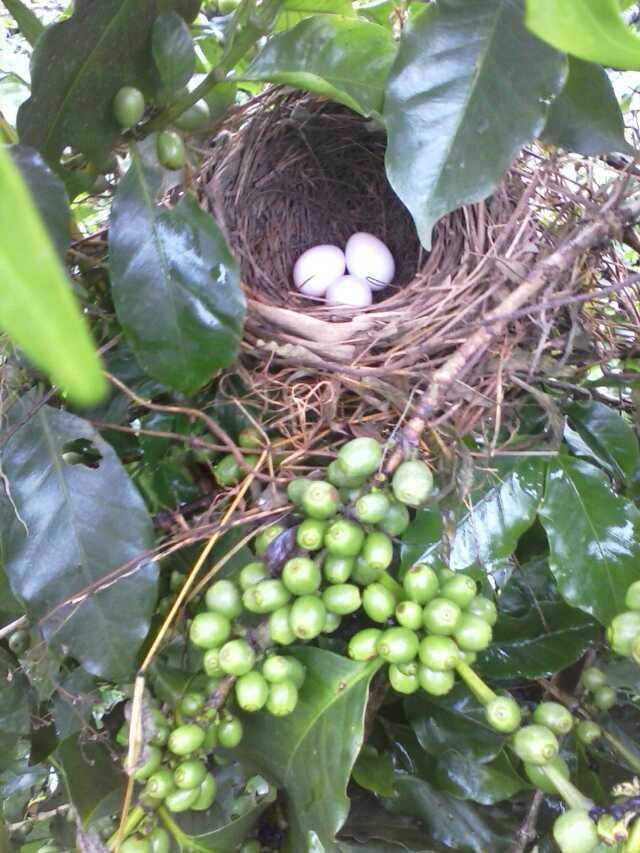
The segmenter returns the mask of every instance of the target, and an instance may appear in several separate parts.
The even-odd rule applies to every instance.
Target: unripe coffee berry
[[[545,726],[557,735],[562,735],[566,734],[572,729],[574,721],[571,712],[561,704],[554,702],[543,702],[536,707],[533,713],[533,721],[538,724]]]
[[[415,631],[422,627],[422,607],[416,602],[409,600],[401,601],[396,607],[395,612],[395,617],[400,625]]]
[[[177,767],[174,772],[174,782],[177,788],[187,790],[198,787],[204,779],[207,773],[205,765],[200,761],[195,759],[182,762]]]
[[[383,623],[393,615],[396,604],[396,599],[392,592],[381,584],[377,583],[372,583],[364,589],[362,597],[362,605],[365,612],[373,621]]]
[[[240,592],[234,583],[229,580],[223,579],[215,582],[208,588],[205,597],[205,603],[208,610],[220,613],[225,616],[230,620],[234,619],[242,613],[242,602]]]
[[[303,640],[311,640],[318,636],[323,630],[326,616],[326,608],[321,598],[311,595],[305,595],[297,599],[291,607],[290,616],[290,626],[295,636]]]
[[[287,605],[276,610],[270,615],[268,625],[269,635],[272,641],[277,645],[284,646],[292,644],[296,638],[291,628],[290,620],[291,606]]]
[[[379,638],[382,634],[381,629],[369,628],[358,632],[351,637],[348,647],[348,653],[349,657],[356,661],[363,662],[371,660],[378,656],[377,645]]]
[[[386,661],[390,663],[401,664],[406,664],[414,660],[418,652],[419,641],[415,632],[407,628],[401,627],[394,627],[384,631],[378,641],[377,648],[378,654]]]
[[[384,517],[377,525],[383,532],[392,537],[396,537],[400,536],[406,531],[410,524],[410,516],[407,507],[400,503],[394,500],[390,505],[388,510]]]
[[[414,662],[401,667],[396,664],[390,664],[388,673],[391,686],[397,692],[406,695],[410,695],[414,693],[419,689],[420,685],[418,678],[418,667]]]
[[[208,611],[200,613],[194,618],[189,630],[189,637],[192,643],[199,648],[204,649],[209,649],[220,646],[229,638],[231,631],[231,624],[228,618],[220,613]]]
[[[437,597],[428,602],[423,611],[423,622],[426,629],[431,634],[447,636],[454,634],[461,620],[462,614],[460,608],[453,602],[445,598]]]
[[[581,683],[587,690],[594,691],[607,684],[607,677],[601,670],[596,667],[589,667],[584,670],[581,677]]]
[[[493,601],[483,596],[479,595],[472,599],[470,603],[466,607],[466,612],[477,617],[482,619],[491,626],[494,626],[498,618],[497,608]]]
[[[456,576],[447,581],[443,584],[439,593],[441,597],[446,598],[455,603],[462,609],[466,608],[476,596],[477,590],[476,582],[468,576],[463,574],[457,574]]]
[[[263,708],[266,703],[269,692],[269,685],[263,675],[256,671],[250,671],[236,680],[235,685],[235,690],[236,700],[240,708],[248,712],[256,712]]]
[[[606,633],[607,640],[613,651],[620,655],[627,657],[631,655],[631,647],[635,638],[640,635],[640,612],[634,611],[628,611],[619,614],[615,617],[609,626]]]
[[[594,722],[587,720],[581,720],[576,727],[576,735],[579,741],[587,745],[589,745],[601,737],[602,732],[599,726]]]
[[[487,703],[485,707],[485,714],[488,724],[497,731],[504,733],[510,733],[516,730],[520,726],[522,715],[519,707],[517,703],[512,697],[499,696]]]
[[[522,761],[537,765],[544,765],[557,755],[559,747],[557,739],[553,732],[545,726],[534,724],[518,729],[513,738],[512,745],[515,753]]]
[[[379,572],[385,571],[389,566],[393,559],[393,545],[390,538],[386,534],[379,531],[373,531],[366,536],[362,549],[362,556],[365,562],[372,568]]]
[[[221,720],[217,727],[217,731],[218,741],[221,747],[225,748],[232,749],[238,746],[242,739],[243,732],[243,728],[241,720],[235,716],[230,714]]]
[[[476,652],[481,651],[488,647],[492,638],[492,629],[490,625],[482,619],[464,612],[461,616],[454,632],[454,637],[461,650]]]
[[[287,604],[291,598],[291,594],[282,580],[274,578],[269,578],[261,581],[257,584],[244,592],[242,599],[244,607],[251,612],[258,614],[266,614],[274,611]]]
[[[322,578],[321,572],[317,565],[310,559],[306,557],[294,557],[285,563],[282,574],[282,581],[289,592],[296,596],[309,595],[318,590],[321,584]]]
[[[331,484],[325,481],[313,481],[304,492],[301,501],[302,509],[309,518],[324,520],[328,519],[335,515],[340,506],[340,498],[337,489]]]
[[[298,702],[298,690],[293,681],[288,679],[281,682],[272,684],[269,690],[269,694],[266,705],[267,710],[274,716],[285,716],[293,712]]]
[[[285,532],[286,527],[279,523],[277,523],[270,526],[257,535],[254,544],[255,551],[258,556],[263,556],[272,541]]]
[[[412,507],[418,507],[424,504],[433,491],[433,477],[428,467],[420,461],[414,460],[402,463],[396,470],[392,479],[392,489],[395,497],[399,502]]]
[[[384,493],[378,491],[374,491],[366,494],[359,497],[355,504],[355,513],[356,517],[361,523],[372,524],[378,524],[386,515],[390,506],[390,501]]]
[[[172,731],[168,740],[168,749],[176,755],[186,755],[199,749],[203,744],[205,737],[205,731],[199,726],[195,724],[186,724],[180,726]]]
[[[355,565],[355,559],[352,557],[345,557],[328,554],[324,557],[323,566],[323,573],[326,580],[331,584],[344,584],[350,577]]]
[[[260,561],[255,561],[244,566],[239,575],[239,584],[242,590],[245,591],[268,577],[268,575],[265,564]]]
[[[606,711],[615,706],[617,699],[615,690],[608,686],[603,686],[596,690],[593,696],[593,701],[595,705],[599,710]]]
[[[625,598],[625,606],[633,611],[640,611],[640,580],[634,582],[628,587]]]
[[[348,519],[341,518],[335,521],[330,524],[325,535],[324,544],[330,554],[347,557],[356,557],[360,552],[364,543],[365,535],[361,527]]]
[[[382,462],[382,447],[375,439],[366,437],[359,437],[345,444],[337,454],[337,465],[348,478],[367,478],[376,472]]]
[[[418,668],[418,680],[421,688],[431,695],[438,696],[445,695],[451,691],[455,683],[455,676],[452,670],[444,671],[439,671],[433,670],[421,663]]]
[[[459,660],[459,651],[457,645],[451,638],[442,636],[432,635],[423,638],[420,643],[419,648],[419,652],[420,662],[432,670],[439,671],[453,670]]]
[[[355,584],[335,584],[325,589],[322,595],[323,601],[326,607],[327,611],[340,615],[347,615],[358,610],[362,603],[360,590]]]
[[[303,549],[309,551],[315,551],[322,548],[327,525],[326,521],[310,518],[306,518],[298,527],[296,534],[296,541],[298,546]]]
[[[255,663],[255,653],[252,647],[246,640],[240,638],[228,641],[220,650],[219,657],[219,665],[225,674],[236,676],[241,676],[249,672],[253,667]]]
[[[553,828],[553,836],[560,849],[561,853],[590,853],[599,845],[599,840],[596,826],[586,809],[579,809],[571,808],[555,820]]]
[[[403,587],[409,599],[421,605],[424,605],[436,596],[439,588],[439,582],[435,571],[430,567],[424,564],[416,564],[408,569],[403,579]]]
[[[570,771],[567,763],[559,754],[553,758],[545,765],[541,766],[528,763],[524,763],[524,769],[527,776],[535,786],[545,793],[552,795],[557,794],[557,789],[545,773],[545,768],[549,767],[554,769],[566,779],[570,779]]]

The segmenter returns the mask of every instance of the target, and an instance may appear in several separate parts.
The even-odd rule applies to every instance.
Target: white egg
[[[372,304],[372,294],[371,289],[368,283],[362,279],[352,275],[344,275],[332,283],[327,290],[325,295],[327,304],[335,306],[342,305],[360,308],[361,307],[366,307]]]
[[[331,283],[344,274],[346,265],[344,252],[336,245],[322,244],[311,248],[300,255],[294,266],[293,275],[294,285],[303,293],[310,296],[323,296]]]
[[[349,273],[367,281],[373,290],[380,290],[387,286],[393,279],[395,272],[395,264],[393,256],[387,246],[375,236],[366,232],[359,232],[352,235],[347,242],[345,250],[347,268]]]

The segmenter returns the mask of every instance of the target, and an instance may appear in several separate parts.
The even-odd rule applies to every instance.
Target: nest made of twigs
[[[248,304],[243,353],[274,376],[275,388],[297,381],[306,369],[316,380],[329,376],[367,393],[384,396],[399,410],[416,384],[423,383],[448,358],[521,281],[537,259],[550,252],[581,213],[570,196],[563,195],[561,180],[548,161],[530,154],[518,162],[488,201],[464,207],[442,219],[435,228],[431,252],[421,248],[411,216],[388,184],[384,168],[385,136],[378,125],[331,101],[277,87],[234,109],[211,144],[211,151],[196,181],[203,203],[217,219],[239,261]],[[398,268],[393,285],[376,295],[375,304],[354,316],[298,293],[290,279],[295,259],[318,242],[344,245],[351,234],[361,230],[377,235],[390,247]],[[553,309],[547,308],[542,319],[538,313],[516,316],[489,357],[477,365],[465,384],[467,422],[481,416],[505,390],[498,373],[510,358],[520,359],[525,368],[542,356],[550,333]],[[578,279],[593,258],[573,267],[571,276]]]

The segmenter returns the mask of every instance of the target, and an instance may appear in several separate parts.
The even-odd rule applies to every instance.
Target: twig
[[[544,795],[542,791],[538,789],[533,796],[526,818],[516,834],[514,842],[508,853],[524,853],[527,847],[536,837],[536,826],[538,815],[544,799]]]

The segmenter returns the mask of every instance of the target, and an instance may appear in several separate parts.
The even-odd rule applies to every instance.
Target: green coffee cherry
[[[356,517],[361,523],[372,524],[376,524],[383,520],[389,510],[390,505],[390,501],[384,493],[377,491],[373,491],[358,498],[355,504],[355,513]]]
[[[600,728],[596,723],[589,720],[581,720],[576,727],[576,735],[579,741],[586,745],[589,745],[597,740],[601,737],[602,732]]]
[[[231,624],[228,618],[220,613],[208,611],[200,613],[196,616],[191,624],[189,631],[189,636],[192,643],[199,648],[204,649],[209,649],[221,646],[229,637],[231,633]]]
[[[425,503],[433,491],[433,477],[428,467],[420,461],[414,460],[405,462],[398,466],[393,476],[391,485],[395,498],[401,503],[413,507],[419,507]]]
[[[366,536],[362,549],[362,556],[365,562],[372,568],[379,572],[385,571],[391,563],[393,558],[393,545],[391,540],[386,534],[379,531],[373,531]]]
[[[256,839],[251,839],[250,841],[245,841],[241,848],[240,847],[238,853],[261,853],[262,847],[260,843]]]
[[[423,690],[431,695],[438,696],[445,695],[451,691],[455,683],[455,677],[454,672],[450,670],[444,671],[436,671],[431,669],[423,664],[420,664],[418,668],[418,681]]]
[[[222,614],[230,620],[234,619],[242,613],[242,604],[240,591],[232,581],[223,579],[215,582],[208,589],[205,596],[205,603],[208,610]]]
[[[327,478],[332,485],[339,489],[356,489],[359,491],[364,481],[364,478],[357,478],[348,477],[340,467],[335,459],[334,460],[327,466],[326,473]]]
[[[382,462],[382,447],[374,438],[361,437],[350,441],[341,448],[337,456],[337,466],[348,478],[367,478],[376,472]]]
[[[489,725],[497,731],[503,733],[512,733],[520,726],[522,715],[519,707],[517,703],[512,697],[498,696],[486,704],[485,709],[485,716]]]
[[[454,637],[460,649],[467,651],[478,652],[487,648],[491,642],[492,636],[492,629],[490,625],[482,619],[467,613],[462,614],[454,632]]]
[[[421,663],[430,669],[436,671],[445,671],[454,669],[459,660],[459,651],[455,642],[448,637],[444,636],[431,635],[423,638],[419,645],[419,655]]]
[[[170,770],[161,767],[148,778],[144,791],[150,796],[161,800],[174,790],[175,786],[173,775]]]
[[[217,723],[213,722],[205,729],[205,739],[203,743],[202,750],[206,752],[213,750],[218,746],[218,728]]]
[[[416,631],[422,628],[422,608],[417,602],[406,600],[399,603],[395,610],[395,617],[399,624],[404,627]]]
[[[420,685],[418,678],[418,667],[414,662],[401,667],[393,663],[390,664],[388,673],[391,686],[397,692],[405,695],[409,695],[415,693],[419,689]]]
[[[442,586],[440,592],[441,597],[446,598],[455,603],[462,609],[467,608],[476,596],[477,590],[476,582],[468,576],[463,574],[458,574],[453,578],[445,582]]]
[[[268,577],[268,575],[265,564],[259,560],[248,564],[244,566],[239,575],[239,584],[242,590],[245,591]]]
[[[206,128],[210,121],[210,110],[208,104],[204,99],[200,99],[194,104],[182,113],[175,121],[175,125],[182,130],[189,132],[194,132]]]
[[[147,837],[150,847],[151,853],[170,853],[171,845],[170,837],[167,831],[161,827],[157,825]]]
[[[121,853],[150,853],[151,849],[150,843],[146,838],[142,838],[138,836],[130,836],[129,838],[125,839],[120,847]],[[43,853],[43,851],[54,853],[59,853],[59,848],[54,845],[46,845],[46,847],[39,848],[38,853]]]
[[[355,558],[355,565],[350,578],[351,581],[365,587],[371,584],[379,578],[380,572],[376,569],[370,566],[364,559],[361,554]]]
[[[176,787],[183,790],[189,790],[198,787],[204,779],[207,773],[206,767],[201,761],[195,760],[189,760],[180,763],[174,771],[174,782]]]
[[[293,712],[298,702],[298,690],[294,682],[289,679],[277,683],[271,684],[266,705],[267,710],[274,716],[285,716]]]
[[[312,595],[305,595],[298,598],[291,607],[290,618],[290,626],[295,636],[303,640],[311,640],[318,636],[323,630],[326,616],[326,608],[322,599]]]
[[[364,589],[362,596],[362,605],[365,612],[369,618],[376,622],[383,623],[392,616],[395,610],[396,602],[395,597],[391,591],[381,584],[377,583],[372,583]]]
[[[178,709],[181,714],[187,717],[193,717],[200,713],[200,712],[204,707],[206,699],[204,695],[196,691],[188,691],[181,699],[178,705]]]
[[[513,737],[512,746],[517,756],[524,762],[542,766],[547,763],[558,754],[559,745],[554,733],[545,726],[534,724],[523,727],[518,730]]]
[[[269,686],[263,675],[256,671],[250,671],[236,680],[235,687],[235,694],[239,707],[248,712],[256,712],[263,708],[266,703],[269,693]]]
[[[393,627],[384,631],[378,640],[377,649],[379,656],[389,663],[400,664],[407,664],[414,660],[418,652],[419,641],[415,632],[407,628],[401,627]]]
[[[165,130],[158,133],[156,141],[156,152],[159,161],[164,168],[171,170],[179,170],[184,166],[186,158],[185,148],[182,138],[177,132],[170,130]]]
[[[477,617],[482,619],[493,627],[496,623],[498,619],[498,614],[496,606],[493,601],[481,595],[477,595],[466,607],[466,612]]]
[[[409,526],[410,522],[410,516],[406,506],[398,502],[394,501],[390,505],[385,517],[378,523],[378,527],[389,536],[393,537],[397,537],[403,534]]]
[[[249,643],[245,640],[240,638],[228,641],[220,650],[219,657],[219,665],[225,674],[236,676],[241,676],[249,672],[253,667],[255,663],[255,652]]]
[[[590,817],[587,809],[569,809],[556,820],[553,827],[553,836],[560,849],[561,853],[590,853],[599,845],[599,840],[596,825]]]
[[[549,761],[546,765],[542,766],[526,763],[524,765],[525,772],[532,784],[545,793],[552,795],[556,795],[558,791],[545,773],[544,767],[550,767],[555,769],[566,779],[570,779],[570,771],[567,763],[559,754]]]
[[[323,634],[327,635],[335,632],[340,626],[343,618],[338,614],[327,610],[325,620],[322,631]]]
[[[254,425],[242,428],[238,434],[238,445],[243,448],[248,449],[259,449],[263,447],[264,443],[264,439],[262,434]]]
[[[581,677],[581,683],[587,690],[594,691],[607,684],[607,677],[601,670],[596,667],[589,667],[584,670]]]
[[[537,724],[545,726],[558,736],[566,734],[572,729],[574,721],[571,712],[561,704],[554,702],[543,702],[536,707],[533,713],[533,721]]]
[[[199,725],[193,724],[184,724],[173,730],[170,735],[168,741],[168,749],[176,755],[183,756],[196,751],[202,746],[205,738],[205,732]]]
[[[335,555],[327,554],[324,559],[322,568],[325,579],[331,584],[344,584],[350,577],[355,565],[355,559],[352,557],[343,557]]]
[[[634,582],[628,587],[625,598],[625,605],[629,610],[636,611],[640,611],[640,580]]]
[[[165,805],[172,813],[179,813],[187,811],[192,808],[198,798],[199,792],[199,788],[185,790],[177,789],[170,793],[165,800]]]
[[[268,626],[270,639],[277,645],[284,646],[292,644],[296,638],[291,628],[290,617],[292,606],[288,605],[277,610],[270,614]]]
[[[279,523],[275,523],[264,530],[256,537],[254,544],[255,551],[258,556],[263,556],[271,542],[283,533],[287,528],[283,525]]]
[[[220,459],[213,469],[213,473],[217,484],[221,487],[225,487],[237,484],[240,480],[242,476],[242,470],[239,464],[233,455],[227,454]]]
[[[340,518],[330,524],[325,535],[324,544],[330,554],[345,557],[354,557],[359,554],[363,546],[365,538],[365,534],[361,527],[348,519]]]
[[[162,752],[157,746],[146,745],[144,749],[140,764],[133,774],[134,779],[139,782],[147,780],[160,766],[162,759]]]
[[[310,559],[306,557],[295,557],[285,563],[282,574],[282,581],[287,590],[295,596],[310,595],[319,589],[322,581],[322,575],[318,566]]]
[[[271,683],[277,683],[286,680],[289,676],[289,659],[284,656],[275,654],[266,658],[262,666],[262,672],[266,680]]]
[[[291,598],[291,594],[281,579],[271,578],[261,581],[243,593],[242,601],[245,608],[252,613],[261,614],[271,613],[287,604]]]
[[[221,747],[231,749],[235,748],[240,744],[243,734],[243,728],[241,720],[237,717],[230,714],[219,722],[217,729],[218,740]]]
[[[348,652],[349,657],[356,661],[363,662],[375,659],[378,655],[377,648],[377,644],[382,633],[381,629],[369,628],[360,631],[353,635],[349,641]]]
[[[423,622],[427,631],[431,634],[446,636],[453,635],[461,622],[462,616],[460,608],[454,603],[445,598],[437,597],[428,602],[425,607],[423,613]]]
[[[289,678],[299,689],[303,686],[306,676],[306,668],[298,659],[292,656],[288,656],[287,659],[289,667]]]
[[[320,520],[325,520],[330,518],[335,515],[340,506],[340,498],[337,489],[331,484],[325,481],[313,481],[306,489],[302,497],[301,504],[303,510],[308,517]]]
[[[341,500],[343,504],[350,504],[355,502],[359,498],[361,494],[362,488],[361,486],[355,486],[351,487],[344,487],[339,489],[339,493]]]
[[[600,710],[607,711],[616,705],[617,698],[615,690],[608,686],[604,686],[595,691],[593,698],[594,705]]]
[[[439,588],[439,582],[435,571],[430,567],[424,564],[416,564],[408,569],[403,579],[403,586],[408,598],[420,605],[424,605],[436,596]]]
[[[199,795],[191,807],[195,811],[208,811],[215,800],[217,793],[217,784],[215,778],[212,774],[207,773],[204,779],[197,790]]]
[[[213,648],[206,651],[203,657],[203,668],[206,675],[210,678],[220,678],[225,675],[225,672],[220,665],[219,658],[220,649],[216,648]]]
[[[303,521],[298,527],[296,537],[297,545],[301,548],[308,551],[315,551],[322,548],[327,527],[327,522],[316,519],[308,518]]]
[[[354,612],[358,610],[362,603],[360,590],[355,584],[335,584],[325,589],[322,595],[322,599],[328,612],[343,616]]]
[[[636,637],[640,635],[640,612],[634,611],[628,611],[617,615],[613,620],[609,626],[606,633],[607,640],[613,651],[620,655],[627,657],[631,655],[631,646]]]
[[[295,506],[300,507],[302,504],[302,498],[306,489],[313,481],[307,478],[297,478],[290,481],[287,486],[287,499]]]
[[[446,583],[453,579],[457,576],[455,571],[443,566],[436,569],[436,574],[441,588],[445,583]]]
[[[117,122],[123,130],[127,130],[139,122],[144,115],[145,107],[145,101],[142,92],[137,88],[130,86],[123,86],[117,93],[114,99],[113,106],[113,110],[114,116]]]
[[[8,638],[8,645],[13,654],[20,658],[30,647],[30,636],[29,631],[22,629],[14,631]]]

